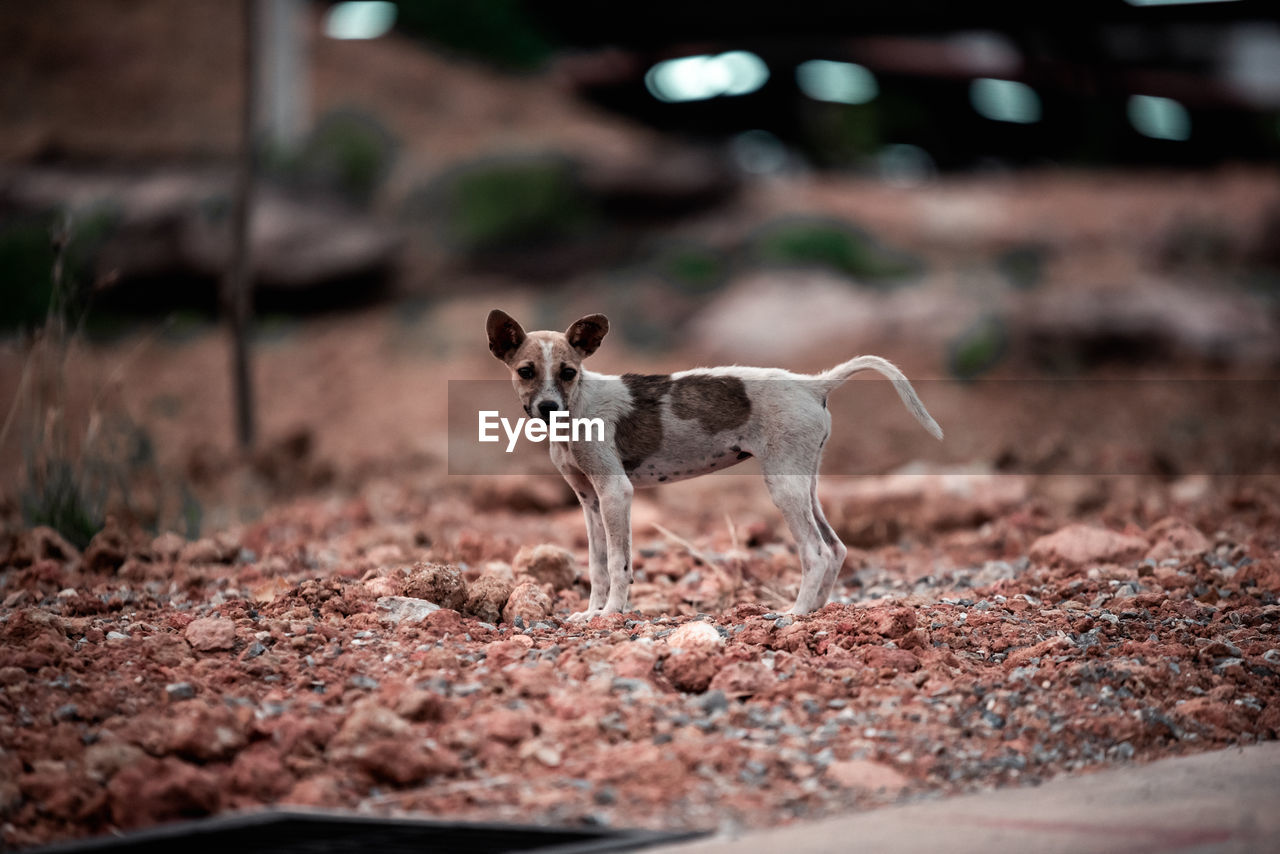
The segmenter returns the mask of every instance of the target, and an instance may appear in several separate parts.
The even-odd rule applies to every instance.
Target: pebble
[[[729,702],[727,697],[722,690],[712,690],[700,695],[693,701],[695,706],[709,714],[729,708]]]
[[[188,682],[176,682],[165,685],[166,694],[171,701],[178,701],[190,699],[194,697],[196,693],[194,686]]]

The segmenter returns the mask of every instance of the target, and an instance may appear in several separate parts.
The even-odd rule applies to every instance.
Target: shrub
[[[445,238],[452,245],[466,252],[504,251],[530,249],[539,244],[573,239],[587,233],[595,221],[595,214],[587,196],[576,179],[572,162],[556,157],[532,157],[484,161],[460,167],[441,179],[429,195],[430,212],[442,217]]]
[[[917,275],[923,271],[923,262],[909,254],[882,246],[866,232],[838,221],[821,219],[796,219],[773,224],[762,230],[753,240],[751,253],[756,260],[769,264],[826,267],[839,274],[876,284],[885,284]]]
[[[710,248],[693,243],[679,243],[659,249],[655,255],[652,265],[657,273],[681,291],[692,294],[707,293],[722,284],[727,274],[727,262],[721,254]]]
[[[951,343],[949,355],[949,369],[953,376],[963,380],[975,379],[995,367],[1004,356],[1008,345],[1008,335],[1005,322],[995,315],[981,318],[963,332]]]
[[[337,110],[322,116],[296,152],[272,152],[267,155],[266,171],[288,184],[305,189],[317,189],[336,194],[357,205],[365,205],[371,202],[392,168],[397,154],[395,142],[390,132],[374,117],[352,110]]]

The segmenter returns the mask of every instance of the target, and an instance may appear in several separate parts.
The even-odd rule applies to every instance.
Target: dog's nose
[[[552,401],[544,401],[537,404],[537,408],[542,420],[549,422],[552,413],[560,408],[556,402]]]

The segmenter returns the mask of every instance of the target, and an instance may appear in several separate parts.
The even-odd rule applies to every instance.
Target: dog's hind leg
[[[829,601],[847,554],[847,548],[839,538],[824,515],[817,493],[817,476],[811,480],[811,508],[820,535],[826,544],[831,548],[833,553],[827,566],[823,584],[824,593],[821,598],[824,603]]]
[[[790,613],[799,614],[810,613],[825,604],[828,593],[827,577],[835,557],[835,550],[826,540],[815,517],[812,496],[816,475],[776,472],[770,473],[766,465],[765,481],[771,497],[782,513],[796,542],[802,570],[802,578],[797,598]]]

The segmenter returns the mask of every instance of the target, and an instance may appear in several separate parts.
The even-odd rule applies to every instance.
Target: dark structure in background
[[[788,153],[819,167],[873,167],[880,154],[947,170],[991,165],[1088,164],[1203,166],[1230,160],[1262,160],[1280,156],[1280,32],[1275,4],[1263,0],[1196,2],[1165,0],[1090,0],[1032,3],[938,0],[868,0],[861,2],[738,3],[721,0],[693,3],[664,0],[642,4],[601,4],[576,0],[507,0],[447,17],[439,0],[401,0],[401,28],[520,69],[532,67],[563,48],[582,51],[560,63],[584,97],[662,129],[715,141],[750,132],[739,144],[748,170],[767,171]],[[664,61],[689,56],[715,57],[745,50],[767,66],[767,79],[750,91],[697,97],[697,75],[675,99],[655,96],[651,73]],[[830,101],[814,97],[797,81],[797,69],[813,60],[853,64],[871,79],[875,94],[848,92]]]

